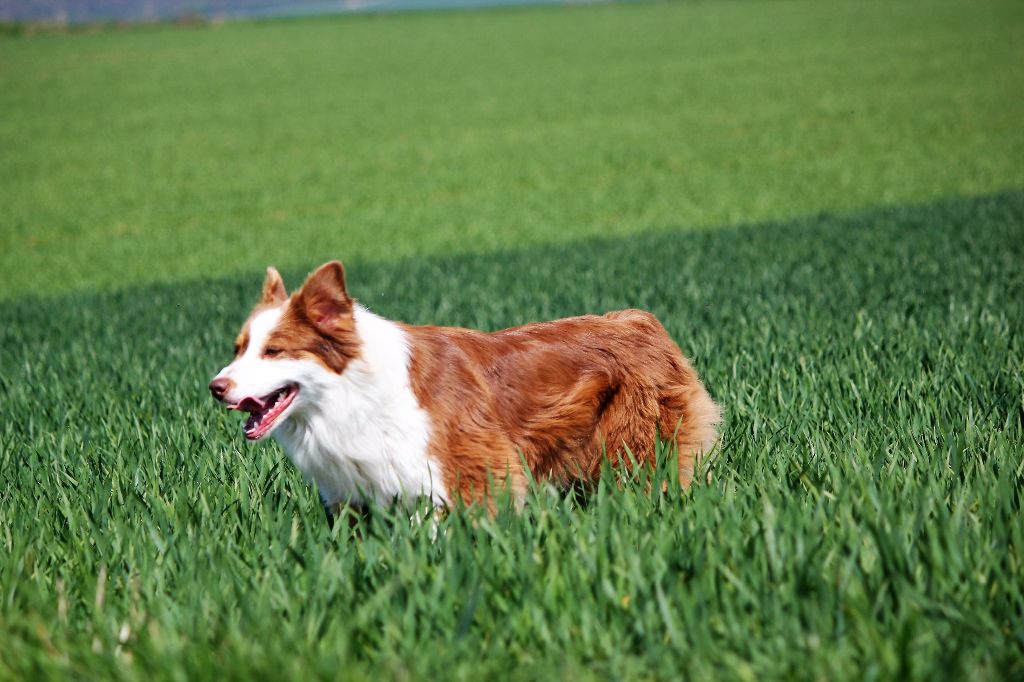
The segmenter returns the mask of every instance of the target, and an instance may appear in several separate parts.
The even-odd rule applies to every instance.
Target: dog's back
[[[620,467],[628,463],[621,448],[626,445],[638,463],[653,464],[656,434],[678,444],[681,484],[687,487],[692,479],[696,458],[715,444],[720,412],[685,357],[652,314],[637,310],[623,310],[600,316],[585,316],[531,324],[491,333],[455,328],[406,326],[411,343],[411,378],[418,400],[434,417],[433,453],[449,473],[445,486],[470,498],[478,496],[490,478],[509,472],[516,487],[525,481],[520,462],[524,460],[535,478],[566,482],[581,478],[592,481],[598,475],[604,456]]]

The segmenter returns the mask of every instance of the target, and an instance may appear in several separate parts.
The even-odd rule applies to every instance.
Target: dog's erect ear
[[[288,297],[282,277],[279,273],[273,266],[268,266],[267,271],[266,278],[263,285],[261,303],[265,305],[277,305],[284,302]]]
[[[329,332],[342,320],[351,317],[353,310],[353,303],[346,290],[344,267],[337,261],[331,261],[321,267],[308,277],[301,290],[300,303],[308,319],[322,331]]]

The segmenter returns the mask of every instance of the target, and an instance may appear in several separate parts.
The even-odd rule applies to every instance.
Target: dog
[[[654,464],[657,439],[672,440],[678,451],[680,486],[689,487],[697,461],[716,444],[721,413],[687,359],[652,313],[628,310],[528,324],[491,333],[461,328],[407,325],[378,316],[349,297],[343,265],[336,260],[319,267],[290,297],[278,271],[268,267],[261,297],[236,337],[233,360],[208,384],[213,397],[229,408],[249,413],[242,429],[247,440],[259,440],[273,434],[305,477],[318,488],[330,524],[337,509],[426,497],[441,510],[458,499],[471,505],[488,499],[489,485],[506,484],[521,501],[529,478],[564,486],[594,483],[607,459],[613,467]]]

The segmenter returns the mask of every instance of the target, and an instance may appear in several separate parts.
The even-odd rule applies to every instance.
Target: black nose
[[[212,380],[209,386],[211,393],[215,399],[222,401],[227,392],[231,387],[232,383],[230,379],[223,377],[219,377]]]

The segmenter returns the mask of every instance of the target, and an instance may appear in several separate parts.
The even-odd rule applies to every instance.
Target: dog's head
[[[268,268],[261,297],[235,340],[233,361],[216,375],[208,387],[214,397],[229,408],[245,411],[250,415],[242,428],[247,439],[254,440],[265,437],[284,421],[313,404],[359,353],[359,340],[355,330],[354,305],[346,290],[344,270],[340,262],[334,261],[324,265],[310,275],[302,287],[289,297],[280,274],[272,267]]]

